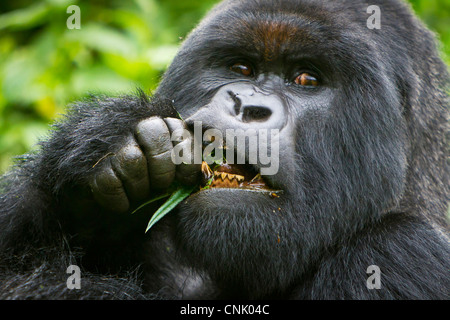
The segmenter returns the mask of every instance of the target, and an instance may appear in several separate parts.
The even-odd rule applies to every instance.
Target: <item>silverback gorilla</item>
[[[216,6],[184,42],[152,98],[140,92],[119,98],[93,96],[72,105],[64,119],[55,124],[52,132],[39,151],[22,157],[13,169],[2,178],[0,204],[0,297],[4,299],[138,299],[146,298],[201,299],[450,299],[449,269],[450,265],[449,232],[446,214],[449,202],[448,74],[436,48],[434,37],[400,0],[355,1],[295,0],[227,0]],[[131,214],[139,205],[161,193],[174,183],[198,185],[202,179],[201,163],[174,163],[170,155],[176,144],[170,136],[179,127],[191,131],[201,121],[201,130],[277,129],[279,140],[279,169],[275,174],[259,176],[263,163],[223,164],[213,174],[224,181],[194,192],[145,234],[145,225],[164,199]],[[378,5],[381,11],[381,29],[368,29],[368,5]],[[67,268],[73,264],[81,268],[81,289],[69,289]],[[370,266],[379,267],[379,286],[370,288]],[[230,183],[237,179],[251,185],[256,174],[259,188]],[[192,145],[192,137],[181,141]]]

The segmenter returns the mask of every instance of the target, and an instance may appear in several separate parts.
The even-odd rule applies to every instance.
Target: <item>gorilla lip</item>
[[[203,160],[201,169],[203,177],[202,185],[202,189],[215,188],[236,188],[243,189],[264,190],[266,191],[271,190],[262,177],[261,174],[256,171],[252,165],[242,164],[229,164],[225,162],[221,164],[217,164],[211,169],[209,165]]]

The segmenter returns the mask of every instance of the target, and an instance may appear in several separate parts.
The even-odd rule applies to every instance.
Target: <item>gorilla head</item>
[[[193,194],[180,208],[176,227],[178,240],[192,264],[201,269],[213,270],[213,277],[229,284],[242,285],[253,293],[285,287],[314,264],[326,248],[337,243],[387,214],[420,207],[425,215],[445,212],[445,199],[438,194],[446,193],[447,184],[437,166],[445,163],[445,147],[442,143],[446,125],[443,83],[446,68],[436,57],[432,36],[412,17],[406,6],[396,1],[382,1],[382,25],[380,30],[367,28],[367,4],[363,1],[273,1],[265,0],[235,1],[229,0],[218,5],[187,38],[160,85],[158,93],[172,100],[183,118],[189,123],[200,120],[204,128],[226,129],[279,129],[279,169],[276,174],[264,176],[265,183],[271,188],[284,191],[280,197],[270,198],[267,193],[239,188],[213,188]],[[243,170],[258,172],[262,166],[258,164]],[[435,136],[429,140],[429,131]]]

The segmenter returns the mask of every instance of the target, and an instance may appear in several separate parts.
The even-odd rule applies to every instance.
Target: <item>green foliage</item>
[[[450,65],[450,0],[409,0],[414,10],[429,28],[435,32],[441,43],[441,50],[443,54],[442,56],[448,65]]]
[[[127,93],[139,87],[149,92],[156,87],[164,70],[172,59],[181,41],[217,0],[159,0],[101,1],[44,0],[38,1],[17,0],[0,2],[0,173],[5,171],[11,164],[11,158],[29,151],[39,138],[45,137],[49,123],[63,113],[65,105],[91,92],[114,94]],[[430,27],[438,32],[443,43],[443,51],[446,55],[446,61],[450,64],[450,0],[411,0],[413,7]],[[75,4],[81,8],[81,29],[68,30],[66,21],[70,15],[66,11],[67,7]]]
[[[145,232],[148,232],[152,226],[156,224],[162,218],[173,210],[176,206],[190,195],[194,190],[198,188],[198,186],[178,186],[173,190],[168,193],[162,195],[152,199],[148,201],[142,205],[133,212],[134,213],[138,211],[149,204],[161,199],[168,197],[168,198],[159,208],[152,216],[146,228]]]
[[[105,93],[115,95],[132,92],[137,87],[149,92],[157,86],[163,72],[175,54],[180,42],[216,0],[180,0],[87,1],[55,0],[35,1],[18,1],[0,2],[0,173],[5,171],[11,164],[11,158],[26,152],[32,148],[39,138],[45,137],[49,128],[48,124],[61,114],[67,104],[89,93]],[[81,29],[68,29],[65,22],[72,14],[66,12],[68,5],[79,5],[81,12]]]

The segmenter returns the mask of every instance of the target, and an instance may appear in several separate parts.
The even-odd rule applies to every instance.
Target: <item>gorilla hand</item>
[[[98,203],[107,209],[117,212],[125,212],[129,210],[132,203],[142,202],[153,193],[166,189],[176,180],[185,184],[194,184],[200,171],[200,164],[184,164],[176,165],[172,159],[172,153],[174,146],[178,143],[191,145],[191,138],[185,138],[181,141],[172,141],[173,134],[182,130],[186,130],[186,125],[181,119],[152,117],[139,122],[135,129],[134,136],[130,136],[123,147],[116,153],[107,158],[104,165],[92,178],[91,187],[94,196]]]

